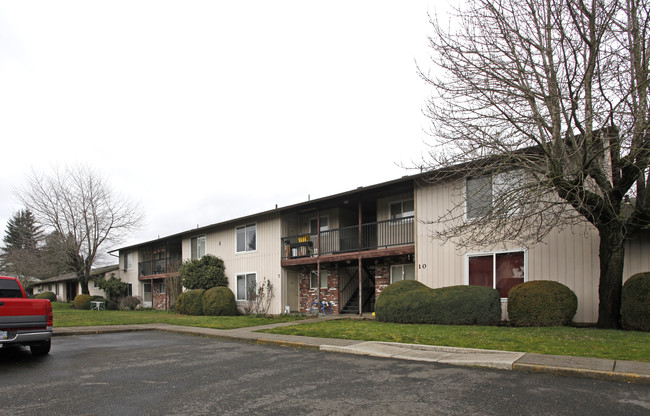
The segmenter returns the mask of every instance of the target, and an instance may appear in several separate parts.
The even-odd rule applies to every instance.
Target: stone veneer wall
[[[383,263],[375,265],[375,300],[380,294],[386,286],[390,285],[390,265]]]
[[[153,308],[157,310],[167,310],[167,295],[159,293],[158,284],[162,281],[164,285],[164,280],[160,281],[161,280],[152,280],[152,290]]]
[[[321,271],[329,270],[329,275],[327,284],[327,288],[320,289],[321,301],[325,301],[330,302],[333,314],[339,314],[340,310],[339,299],[339,282],[338,271],[336,268],[330,269],[326,269],[322,268]],[[316,288],[310,288],[310,272],[299,272],[300,282],[300,311],[304,313],[309,313],[312,302],[317,301],[318,297],[318,293]]]

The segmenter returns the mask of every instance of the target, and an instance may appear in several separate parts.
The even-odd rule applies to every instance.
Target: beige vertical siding
[[[626,246],[626,260],[624,268],[624,277],[627,278],[637,273],[646,272],[650,271],[650,231],[649,231],[642,234],[636,238],[628,242]]]
[[[224,261],[230,289],[236,294],[236,274],[256,273],[257,284],[260,285],[265,279],[270,281],[274,287],[275,295],[270,312],[275,314],[282,313],[283,309],[281,269],[281,230],[279,214],[273,214],[254,220],[250,220],[240,223],[227,225],[194,235],[189,235],[182,241],[182,255],[185,260],[190,258],[190,238],[206,234],[206,253],[215,255]],[[256,224],[256,250],[252,252],[236,253],[236,228],[249,224]]]
[[[598,319],[599,241],[597,232],[591,224],[574,225],[552,233],[545,238],[543,242],[524,247],[508,245],[503,245],[496,250],[492,248],[460,248],[451,242],[443,243],[433,240],[430,236],[433,225],[426,223],[447,213],[462,196],[463,181],[416,187],[416,215],[418,221],[416,240],[416,264],[418,280],[433,288],[466,284],[466,254],[470,253],[517,249],[527,250],[526,280],[553,280],[564,284],[573,290],[578,298],[578,310],[574,320],[578,322],[593,323]],[[624,279],[635,273],[650,270],[650,239],[647,235],[642,238],[630,242],[627,247]]]
[[[138,279],[138,265],[140,261],[139,253],[137,251],[133,251],[133,265],[132,269],[125,271],[124,268],[124,253],[120,251],[119,262],[119,268],[116,272],[116,276],[119,276],[122,281],[128,283],[132,283],[132,292],[133,296],[143,297],[141,283]]]

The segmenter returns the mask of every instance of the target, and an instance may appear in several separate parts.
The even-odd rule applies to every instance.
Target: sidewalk
[[[650,384],[650,363],[603,359],[488,350],[370,341],[361,341],[261,333],[253,331],[299,324],[305,321],[294,321],[262,326],[225,330],[164,324],[157,324],[54,328],[53,336],[100,334],[104,333],[155,330],[184,334],[242,341],[255,343],[370,356],[428,362],[436,362],[451,365],[481,367],[505,370],[523,371],[548,374],[593,378],[623,382],[642,383]],[[314,322],[339,318],[333,317],[323,317],[309,321]]]

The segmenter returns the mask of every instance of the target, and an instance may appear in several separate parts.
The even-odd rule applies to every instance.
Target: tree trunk
[[[622,227],[619,223],[610,224],[599,227],[600,241],[599,253],[600,261],[599,302],[599,314],[597,324],[598,328],[620,328],[620,314],[623,272],[625,253],[625,241]]]
[[[89,296],[89,288],[88,283],[89,279],[83,276],[79,276],[78,278],[82,294],[88,294]]]

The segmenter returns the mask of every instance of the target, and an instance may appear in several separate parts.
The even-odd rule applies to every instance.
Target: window
[[[519,207],[515,195],[510,193],[516,190],[516,186],[524,179],[520,171],[511,171],[475,178],[468,178],[466,181],[466,215],[467,219],[471,219],[481,217],[487,215],[493,207],[496,200],[499,199],[501,204],[506,204],[509,206],[504,208],[511,214],[515,214]]]
[[[127,296],[133,296],[133,284],[131,283],[127,283]]]
[[[318,274],[316,271],[312,271],[310,277],[310,289],[315,289],[319,287],[322,289],[327,289],[328,287],[329,271],[321,270],[320,273],[320,286],[318,280]]]
[[[468,219],[478,218],[487,214],[492,206],[492,176],[483,176],[485,177],[467,179],[466,184],[466,214]]]
[[[0,298],[23,298],[23,293],[20,288],[16,280],[10,279],[0,279]]]
[[[415,280],[415,264],[405,264],[403,265],[395,265],[391,266],[390,273],[390,279],[391,283],[402,280]]]
[[[134,269],[133,268],[133,253],[125,253],[123,256],[123,270],[125,271]]]
[[[239,301],[249,300],[249,291],[256,291],[256,273],[248,273],[246,274],[240,274],[236,275],[237,287],[237,295],[236,299]]]
[[[206,253],[206,239],[205,235],[201,236],[195,237],[191,239],[191,259],[197,259],[203,257]]]
[[[158,293],[159,294],[165,294],[165,284],[163,280],[162,282],[158,282],[156,286],[156,290]]]
[[[509,290],[516,285],[525,282],[525,252],[521,251],[512,252],[492,253],[467,256],[468,284],[472,285],[492,287],[498,290],[502,298],[507,298]]]
[[[236,252],[241,252],[256,251],[256,224],[251,224],[249,225],[243,226],[236,229]]]
[[[409,200],[402,201],[394,202],[390,204],[390,219],[396,219],[414,216],[414,200]]]
[[[327,216],[323,216],[325,217],[320,217],[320,232],[329,231],[329,217]],[[319,233],[317,231],[318,227],[318,222],[316,218],[312,218],[311,220],[310,218],[310,235],[315,235]]]

